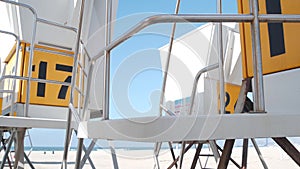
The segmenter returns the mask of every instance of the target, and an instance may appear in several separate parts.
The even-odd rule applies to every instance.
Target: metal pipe
[[[106,51],[105,53],[105,57],[104,74],[104,87],[103,104],[103,117],[105,120],[109,119],[109,102],[110,96],[109,98],[110,92],[110,52]]]
[[[35,48],[34,50],[43,52],[55,54],[60,55],[69,56],[67,57],[72,57],[75,55],[71,54],[70,54],[62,52],[55,51],[42,48]]]
[[[77,33],[77,28],[69,26],[68,26],[58,23],[51,21],[46,20],[41,18],[37,18],[37,20],[38,22],[53,26],[65,29],[70,30],[76,33]]]
[[[222,27],[222,23],[221,21],[218,25],[218,42],[219,56],[218,60],[219,64],[219,83],[220,83],[219,87],[220,93],[219,92],[220,100],[220,114],[225,114],[225,85],[224,70],[224,66],[223,41],[223,34]],[[222,14],[222,0],[217,0],[217,12],[220,14]]]
[[[90,159],[90,156],[89,156],[91,152],[92,152],[95,145],[96,145],[97,139],[93,139],[88,148],[86,149],[83,145],[83,149],[85,153],[85,154],[82,159],[80,165],[80,169],[82,169],[84,166],[86,162],[86,160]],[[89,160],[91,167],[92,165],[92,164],[90,160]]]
[[[79,16],[79,23],[77,32],[75,48],[74,57],[73,67],[72,76],[71,86],[70,103],[73,104],[74,93],[74,89],[76,78],[77,67],[78,61],[79,46],[81,35],[81,34],[83,19],[84,10],[85,0],[82,0],[81,3],[80,11]],[[61,168],[67,168],[68,146],[69,147],[71,132],[71,131],[72,111],[69,108],[67,119],[67,123],[65,141],[64,152],[63,156],[63,160]],[[80,157],[75,157],[80,159],[81,158],[81,153],[77,153]],[[81,152],[82,147],[78,147],[78,149],[81,148],[80,150],[76,150]],[[78,146],[80,146],[79,143]]]
[[[16,131],[13,131],[9,139],[7,148],[6,149],[5,153],[2,159],[2,162],[0,166],[0,169],[3,169],[5,165],[6,160],[8,157],[12,144],[13,143]]]
[[[197,88],[197,85],[201,75],[206,72],[219,68],[219,64],[217,62],[216,64],[210,65],[200,70],[196,75],[194,80],[193,87],[191,95],[191,100],[190,104],[191,104],[189,112],[189,115],[193,114],[192,113],[192,112],[194,105],[195,96]]]
[[[181,146],[181,150],[179,158],[179,164],[178,168],[181,169],[183,164],[184,154],[186,153],[185,149],[186,143],[187,142],[183,141]]]
[[[159,159],[158,159],[161,148],[162,142],[156,142],[154,146],[154,160],[155,164],[154,168],[156,169],[160,169]]]
[[[36,13],[35,9],[28,5],[23,3],[13,1],[9,0],[0,0],[1,2],[8,3],[14,5],[23,7],[29,9],[35,16],[36,14]]]
[[[80,42],[83,48],[85,53],[88,58],[89,62],[91,59],[91,58],[89,54],[83,41],[81,40]]]
[[[31,169],[35,169],[34,165],[32,163],[26,153],[24,151],[24,157],[27,162],[27,163],[30,167]]]
[[[105,50],[110,50],[114,48],[131,37],[136,33],[140,31],[146,27],[153,24],[160,23],[167,23],[174,22],[178,23],[187,22],[252,22],[254,18],[254,16],[250,14],[181,14],[175,15],[163,14],[159,14],[161,15],[157,15],[151,16],[147,18],[140,22],[135,26],[122,35],[107,46],[102,49],[99,53],[91,59],[96,60],[102,56],[103,56]],[[278,21],[283,18],[283,22],[300,22],[300,15],[288,15],[268,14],[265,14],[257,16],[260,17],[262,22],[273,21]]]
[[[254,92],[254,111],[260,112],[264,112],[265,110],[264,94],[263,81],[262,62],[261,46],[260,35],[260,26],[258,18],[258,1],[256,0],[252,0],[252,13],[254,17],[254,19],[251,24],[251,30],[253,34],[251,35],[255,38],[253,39],[252,40],[253,44],[252,48],[254,48],[253,56],[253,70],[254,78],[253,76],[254,84],[253,88]]]
[[[114,48],[131,37],[135,34],[143,29],[148,26],[156,23],[177,22],[232,22],[252,22],[254,18],[254,16],[249,14],[192,14],[194,15],[189,14],[173,15],[162,14],[160,15],[156,15],[149,17],[142,21],[115,40],[111,42],[108,46],[106,46],[100,50],[100,52],[93,57],[92,60],[95,61],[104,55],[104,51],[113,49]],[[266,15],[259,15],[263,17],[261,19],[265,21],[269,20],[271,21],[276,19],[280,19],[279,15],[272,14],[268,14]],[[283,17],[287,22],[292,20],[296,22],[296,21],[300,20],[300,15],[280,15],[285,17]],[[87,93],[89,93],[90,88],[88,83],[87,86]],[[89,74],[88,79],[92,78],[92,74]]]
[[[269,22],[267,23],[276,22],[300,22],[300,15],[298,14],[293,14],[295,15],[289,14],[261,14],[257,16],[259,17],[258,18],[260,22]]]
[[[15,68],[14,72],[15,70],[15,76],[17,76],[17,70],[16,68],[18,67],[19,57],[19,52],[21,43],[19,37],[15,40],[17,40],[16,57]],[[15,100],[15,96],[17,85],[16,86],[17,80],[18,79],[14,79],[13,82],[14,82],[13,85],[13,92],[11,98],[11,106],[10,111],[11,113],[15,112],[13,111],[14,105],[13,107]]]
[[[16,41],[18,39],[19,41],[19,36],[11,32],[0,30],[0,33],[7,34],[15,37]],[[2,0],[0,0],[0,1],[1,1]]]
[[[15,67],[17,68],[18,66],[19,55],[20,45],[20,40],[19,36],[18,36],[15,34],[14,33],[0,30],[0,33],[7,34],[15,37],[16,41],[17,41],[16,44],[16,56]],[[13,82],[13,87],[11,95],[12,95],[11,104],[11,113],[13,113],[13,106],[15,98],[16,84],[16,79],[14,79]],[[17,69],[14,70],[15,72],[15,76],[17,76]]]
[[[265,161],[259,148],[254,138],[251,138],[252,143],[257,153],[262,164],[264,168],[264,169],[268,169],[268,167]]]
[[[160,106],[162,109],[163,110],[169,115],[171,116],[175,116],[177,115],[173,112],[167,109],[164,105],[160,104]]]
[[[247,167],[247,163],[248,153],[248,149],[249,143],[248,142],[248,138],[244,138],[246,139],[243,139],[243,144],[242,159],[242,168],[240,169],[246,169]]]
[[[29,59],[28,68],[28,76],[29,78],[27,82],[27,86],[26,93],[27,91],[25,103],[24,116],[27,117],[28,115],[29,104],[30,96],[30,88],[31,82],[30,82],[32,74],[32,68],[31,70],[32,64],[34,48],[34,44],[36,35],[37,17],[37,14],[35,10],[35,9],[30,6],[26,4],[21,3],[7,0],[0,0],[0,1],[11,4],[22,7],[29,9],[32,12],[33,16],[33,25],[31,41],[31,47]]]
[[[91,86],[88,84],[91,84],[92,78],[91,79],[92,75],[91,74],[93,73],[94,65],[94,61],[92,61],[89,67],[90,67],[89,70],[88,74],[89,76],[87,80],[87,87],[85,97],[84,103],[83,105],[82,118],[84,121],[87,120],[87,115],[86,110],[88,106],[90,97],[90,92]]]
[[[77,128],[79,125],[79,121],[80,123],[81,119],[78,113],[73,104],[70,103],[69,106],[69,108],[73,115],[75,121],[74,125],[76,125],[73,127]]]
[[[74,169],[80,169],[81,157],[83,147],[83,143],[84,139],[82,138],[78,138],[77,152],[76,155],[75,165]]]
[[[49,80],[36,78],[32,78],[31,81],[46,83],[56,84],[68,86],[71,86],[71,84],[67,82],[63,82],[54,80]],[[27,80],[30,78],[28,77],[19,76],[11,75],[7,75],[3,76],[0,80],[1,81],[5,79],[14,79],[23,80]]]
[[[247,14],[221,14],[223,15],[217,14],[181,14],[175,15],[163,14],[159,14],[161,15],[157,15],[151,16],[147,18],[140,22],[118,38],[110,43],[109,45],[101,49],[99,53],[92,58],[92,60],[96,60],[102,56],[104,55],[104,51],[113,49],[114,48],[131,37],[135,34],[143,29],[148,26],[158,23],[172,23],[177,22],[175,23],[194,22],[246,22],[250,22],[255,18],[251,15]]]
[[[109,51],[128,39],[141,30],[148,26],[156,23],[177,22],[206,22],[208,21],[219,22],[217,21],[230,22],[236,21],[241,22],[249,22],[253,20],[253,16],[251,15],[239,14],[241,15],[221,14],[223,15],[217,14],[211,14],[207,15],[207,14],[190,15],[186,14],[180,15],[169,15],[164,14],[160,15],[157,15],[149,17],[142,21],[134,27],[132,28],[120,37],[110,43],[106,46],[100,50],[100,52],[91,59],[91,63],[92,63],[98,59],[103,56],[105,51]],[[88,79],[88,81],[91,81],[93,71],[94,70],[90,68]],[[89,95],[91,87],[90,88],[90,83],[87,83],[87,95]],[[103,85],[107,86],[109,82],[106,80],[107,74],[106,75],[105,80],[105,84]],[[109,93],[109,89],[105,89],[105,93]],[[107,99],[107,94],[104,99],[103,100]],[[107,69],[109,68],[104,68]]]
[[[37,15],[35,12],[33,15],[34,19],[33,20],[33,24],[32,35],[30,45],[30,53],[28,65],[28,79],[26,89],[27,87],[26,92],[25,109],[24,116],[27,117],[28,117],[29,106],[31,90],[31,86],[32,70],[32,65],[34,52],[35,40],[36,36],[37,20]]]
[[[12,90],[0,90],[0,93],[14,93],[14,91]]]
[[[117,158],[117,157],[114,146],[113,145],[112,141],[108,140],[109,146],[110,147],[111,155],[113,163],[114,169],[119,169]]]
[[[109,111],[110,93],[110,50],[105,50],[104,53],[105,57],[104,74],[104,86],[103,105],[103,118],[105,119],[109,119]],[[112,0],[106,0],[106,7],[105,30],[105,46],[109,45],[111,41],[111,29],[112,11]]]
[[[169,46],[167,58],[166,62],[165,69],[163,77],[164,77],[163,81],[161,94],[160,99],[160,105],[163,105],[164,100],[164,96],[165,92],[167,79],[169,67],[170,61],[172,50],[174,38],[176,27],[176,23],[173,23],[171,35],[170,34]],[[175,12],[173,13],[178,14],[180,5],[180,0],[177,0],[175,11]],[[162,116],[162,108],[161,106],[159,110],[160,116]]]

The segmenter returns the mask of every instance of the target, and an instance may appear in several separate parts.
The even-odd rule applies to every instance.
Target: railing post
[[[172,50],[174,38],[176,27],[176,23],[177,22],[173,23],[172,30],[169,42],[169,46],[167,58],[165,68],[164,74],[163,78],[164,77],[163,81],[161,94],[160,99],[160,105],[163,105],[165,92],[167,79],[168,74],[169,66]],[[177,0],[177,2],[175,10],[175,14],[177,14],[179,13],[180,1],[181,0]],[[159,111],[159,115],[162,116],[162,110],[163,110],[161,106],[158,107],[160,107]]]
[[[254,111],[259,112],[265,112],[264,92],[263,83],[262,61],[261,47],[260,32],[260,27],[258,15],[259,15],[258,10],[258,1],[256,0],[251,0],[251,2],[250,6],[252,6],[252,13],[254,17],[253,21],[251,23],[251,29],[252,37],[255,37],[252,40],[253,69],[254,76],[253,78],[254,82],[253,87],[254,93]]]
[[[218,46],[219,52],[218,50],[219,58],[219,80],[220,86],[219,84],[220,90],[220,114],[225,114],[225,88],[224,71],[224,67],[223,50],[223,36],[222,27],[222,23],[221,21],[218,25]],[[220,14],[222,14],[222,0],[217,0],[217,12]]]
[[[109,119],[109,111],[110,93],[110,53],[111,49],[107,50],[106,49],[104,53],[105,57],[104,74],[104,86],[103,111],[104,119]],[[105,34],[105,46],[107,46],[110,44],[111,40],[111,29],[112,11],[112,0],[106,0],[106,7]]]
[[[32,35],[30,45],[30,53],[28,67],[28,76],[27,85],[26,94],[25,109],[24,116],[27,117],[28,117],[29,106],[30,98],[30,90],[32,74],[32,64],[33,60],[34,50],[36,34],[37,20],[37,16],[36,12],[33,12],[34,19],[33,20],[33,24]]]
[[[83,19],[84,10],[85,0],[82,0],[80,9],[79,22],[76,39],[75,49],[74,56],[73,67],[71,85],[71,89],[70,102],[72,105],[74,98],[74,92],[76,79],[76,75],[78,62],[79,46],[81,37],[81,34]],[[63,161],[61,167],[63,169],[63,168],[66,169],[67,168],[67,164],[68,150],[71,137],[72,133],[71,130],[72,116],[72,112],[69,108],[67,119],[67,123],[65,141],[64,152],[63,157]],[[81,152],[81,148],[80,150],[76,150]]]

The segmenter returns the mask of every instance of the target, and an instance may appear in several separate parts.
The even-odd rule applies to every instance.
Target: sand
[[[127,150],[117,149],[116,152],[120,169],[153,169],[154,165],[154,160],[152,155],[153,151],[151,150]],[[272,146],[270,147],[261,147],[260,149],[267,164],[269,168],[274,169],[288,169],[299,168],[296,163],[292,161],[288,155],[282,150],[278,147]],[[36,169],[53,169],[60,168],[60,163],[62,159],[63,153],[62,151],[54,151],[56,152],[48,151],[47,152],[41,151],[32,151],[29,157]],[[109,150],[100,150],[91,152],[91,158],[96,167],[100,169],[112,169],[113,167],[111,157]],[[261,163],[254,148],[250,146],[248,157],[248,168],[252,169],[263,168]],[[161,151],[159,158],[160,166],[162,169],[166,168],[171,164],[172,160],[169,150],[165,149]],[[204,157],[200,157],[202,166],[208,168],[216,168],[217,166],[215,161],[213,157]],[[184,157],[183,168],[190,168],[191,163],[194,157],[195,149],[191,149]],[[240,164],[241,160],[242,148],[240,147],[236,147],[233,149],[232,158]],[[74,168],[75,162],[76,151],[69,151],[69,159],[68,168]],[[207,154],[211,153],[207,147],[201,151],[201,154]],[[228,168],[236,168],[234,164],[230,162]],[[84,168],[88,169],[91,168],[90,164],[87,162]],[[30,168],[28,164],[25,164],[25,168]],[[196,168],[200,168],[199,162]],[[299,145],[297,148],[299,149]]]

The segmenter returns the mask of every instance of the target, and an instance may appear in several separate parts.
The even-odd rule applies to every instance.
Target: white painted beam
[[[221,115],[199,116],[162,117],[149,117],[126,119],[81,122],[79,128],[79,137],[85,137],[103,139],[121,140],[145,142],[163,142],[172,141],[195,140],[212,140],[238,138],[254,138],[277,137],[287,137],[300,136],[300,131],[298,125],[300,119],[300,115],[290,114],[278,114],[274,115],[266,114],[237,114],[233,115]]]

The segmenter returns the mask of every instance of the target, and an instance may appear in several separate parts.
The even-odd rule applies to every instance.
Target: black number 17
[[[47,62],[42,61],[39,63],[39,67],[38,78],[41,79],[46,79],[47,73]],[[42,82],[38,82],[37,92],[37,96],[41,97],[45,97],[45,92],[46,84]],[[59,91],[57,99],[65,99],[67,94],[68,86],[64,85],[62,85]],[[60,64],[56,64],[56,70],[59,71],[68,72],[72,72],[72,66],[64,65]],[[67,76],[67,78],[63,81],[65,82],[69,82],[70,84],[72,76]]]

